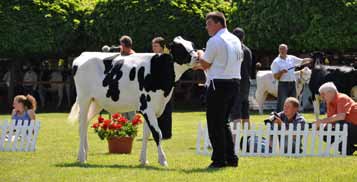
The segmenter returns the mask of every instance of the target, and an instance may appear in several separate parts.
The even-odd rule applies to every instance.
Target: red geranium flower
[[[101,125],[98,123],[94,123],[92,126],[92,128],[96,128],[95,129],[99,127]]]
[[[123,117],[122,117],[118,119],[118,122],[124,124],[129,121],[125,118]]]
[[[142,123],[141,116],[139,115],[137,115],[133,118],[132,123],[134,125],[136,125]]]
[[[105,122],[104,121],[104,118],[100,116],[98,118],[98,122],[101,123]]]
[[[111,120],[107,119],[108,120],[104,120],[104,124],[107,125],[109,125],[111,122]]]
[[[116,113],[112,115],[113,120],[114,119],[117,119],[123,116],[120,115],[122,114]]]
[[[111,119],[104,119],[104,118],[100,116],[98,117],[98,121],[93,124],[92,123],[92,128],[94,128],[94,132],[96,132],[101,139],[108,139],[112,137],[126,137],[124,136],[132,137],[136,137],[138,128],[137,124],[142,123],[141,116],[136,114],[131,123],[129,120],[120,114],[116,113],[112,115]]]
[[[116,129],[116,127],[114,123],[112,123],[109,125],[109,129],[112,130]]]
[[[115,127],[115,129],[119,129],[118,130],[122,128],[122,125],[120,124],[116,124]]]
[[[104,123],[102,126],[102,129],[106,130],[107,129],[109,125]]]

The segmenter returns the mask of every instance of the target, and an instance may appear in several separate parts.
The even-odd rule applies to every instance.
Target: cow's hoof
[[[145,166],[149,164],[149,161],[147,160],[140,160],[140,164],[143,166]]]
[[[84,160],[77,159],[77,162],[81,164],[84,164],[88,161]]]
[[[78,162],[83,164],[87,162],[87,159],[84,157],[78,157],[77,159],[77,163]]]
[[[168,167],[168,165],[167,161],[159,161],[160,165],[164,167]]]

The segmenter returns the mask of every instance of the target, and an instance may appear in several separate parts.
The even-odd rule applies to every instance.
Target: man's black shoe
[[[234,161],[227,161],[226,166],[233,167],[238,167],[238,160]]]
[[[226,166],[226,164],[222,162],[212,162],[208,167],[208,168],[213,169],[221,168]]]

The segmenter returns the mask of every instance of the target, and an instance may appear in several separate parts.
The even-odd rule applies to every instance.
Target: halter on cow
[[[146,153],[147,143],[150,130],[158,148],[158,157],[161,165],[167,166],[166,157],[161,145],[162,136],[156,119],[163,113],[166,104],[170,99],[172,94],[175,81],[177,81],[185,71],[192,67],[197,57],[196,53],[191,42],[187,41],[180,37],[176,37],[171,45],[169,46],[171,55],[165,54],[160,55],[152,53],[139,53],[128,56],[121,56],[115,53],[84,52],[73,61],[73,70],[77,96],[76,102],[73,106],[68,119],[73,120],[79,119],[80,141],[78,156],[79,162],[84,162],[87,160],[88,144],[88,122],[103,109],[112,113],[117,112],[126,112],[135,110],[141,113],[144,117],[146,121],[144,125],[141,156],[140,160],[143,165],[147,164]]]

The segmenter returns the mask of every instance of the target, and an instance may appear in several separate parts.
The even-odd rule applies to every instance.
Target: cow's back
[[[320,65],[315,67],[312,71],[311,80],[310,78],[309,87],[310,89],[313,94],[318,94],[319,87],[323,84],[327,82],[333,82],[336,86],[339,91],[340,92],[348,94],[350,93],[351,89],[354,85],[357,85],[357,69],[356,71],[353,67],[343,66],[332,66]]]

